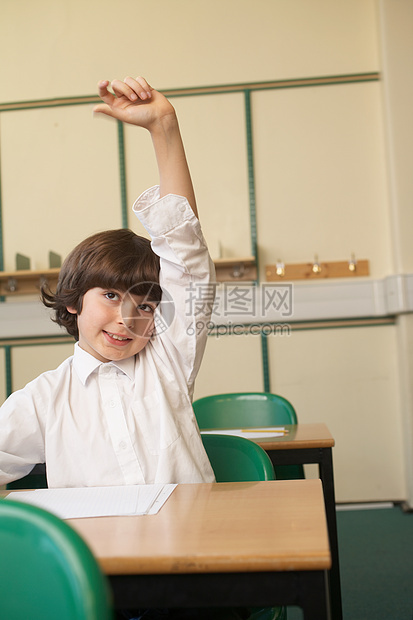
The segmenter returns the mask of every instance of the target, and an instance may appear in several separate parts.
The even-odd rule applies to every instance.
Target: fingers
[[[135,79],[128,76],[123,80],[113,80],[110,84],[113,93],[108,90],[109,84],[109,80],[103,80],[98,83],[98,93],[103,103],[95,106],[94,113],[102,113],[123,120],[119,115],[122,114],[122,110],[126,111],[127,107],[132,103],[139,103],[145,101],[151,100],[153,89],[143,77],[139,76]]]
[[[118,98],[125,97],[133,102],[139,99],[144,101],[151,98],[151,88],[143,78],[138,78],[134,79],[128,76],[123,81],[119,80],[113,80],[111,84],[113,91]]]
[[[151,91],[153,90],[151,87],[143,77],[139,76],[135,79],[128,76],[124,81],[140,98],[144,100],[151,97]]]
[[[98,83],[98,93],[100,98],[104,101],[108,103],[111,103],[114,98],[113,94],[108,91],[109,80],[103,80]]]

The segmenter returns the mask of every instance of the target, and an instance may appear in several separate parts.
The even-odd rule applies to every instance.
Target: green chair
[[[268,455],[261,447],[249,440],[244,438],[230,435],[208,434],[201,434],[203,443],[214,472],[217,482],[258,481],[275,480],[274,468]]]
[[[208,396],[194,401],[193,406],[196,418],[201,431],[207,429],[215,429],[272,426],[278,425],[297,424],[297,416],[294,408],[289,401],[278,395],[262,392],[253,392],[251,393],[231,393]],[[302,465],[275,465],[276,479],[304,479],[304,470]]]
[[[214,472],[217,482],[238,482],[275,480],[274,469],[270,459],[267,454],[260,446],[249,440],[238,436],[201,433],[203,443]],[[272,607],[270,608],[251,608],[248,620],[286,620],[286,607]]]
[[[37,464],[30,473],[23,477],[6,485],[7,490],[29,489],[48,488],[46,476],[46,471],[45,464]]]
[[[0,617],[9,620],[93,620],[108,620],[112,618],[109,587],[107,582],[89,548],[80,536],[66,523],[55,516],[37,507],[7,499],[0,499]]]

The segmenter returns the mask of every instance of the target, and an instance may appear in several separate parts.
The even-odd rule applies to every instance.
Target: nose
[[[136,313],[135,306],[132,299],[126,295],[119,307],[118,323],[124,325],[129,329],[133,328]]]

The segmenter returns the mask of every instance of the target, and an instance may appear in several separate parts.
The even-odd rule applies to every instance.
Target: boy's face
[[[146,300],[144,296],[132,295],[128,293],[105,289],[96,287],[88,290],[83,297],[82,309],[77,318],[80,347],[102,362],[122,360],[139,353],[146,345],[151,337],[154,327],[154,313],[157,303]],[[78,314],[74,308],[68,307],[67,310],[73,314]]]

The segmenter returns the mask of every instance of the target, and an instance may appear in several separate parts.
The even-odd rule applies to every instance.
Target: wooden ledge
[[[35,270],[19,270],[7,272],[0,271],[0,296],[19,295],[28,295],[39,294],[40,288],[46,281],[52,289],[56,286],[60,268],[51,268],[53,269]]]
[[[239,281],[253,281],[257,280],[257,269],[256,260],[252,255],[247,257],[224,258],[214,259],[214,263],[216,271],[216,277],[218,282]]]
[[[55,288],[60,270],[60,268],[51,268],[42,270],[35,270],[25,269],[13,271],[0,271],[0,296],[31,295],[38,295],[41,286],[46,280],[52,290]],[[231,258],[224,258],[214,260],[218,282],[233,281],[253,281],[257,279],[257,270],[255,258],[251,257]]]

